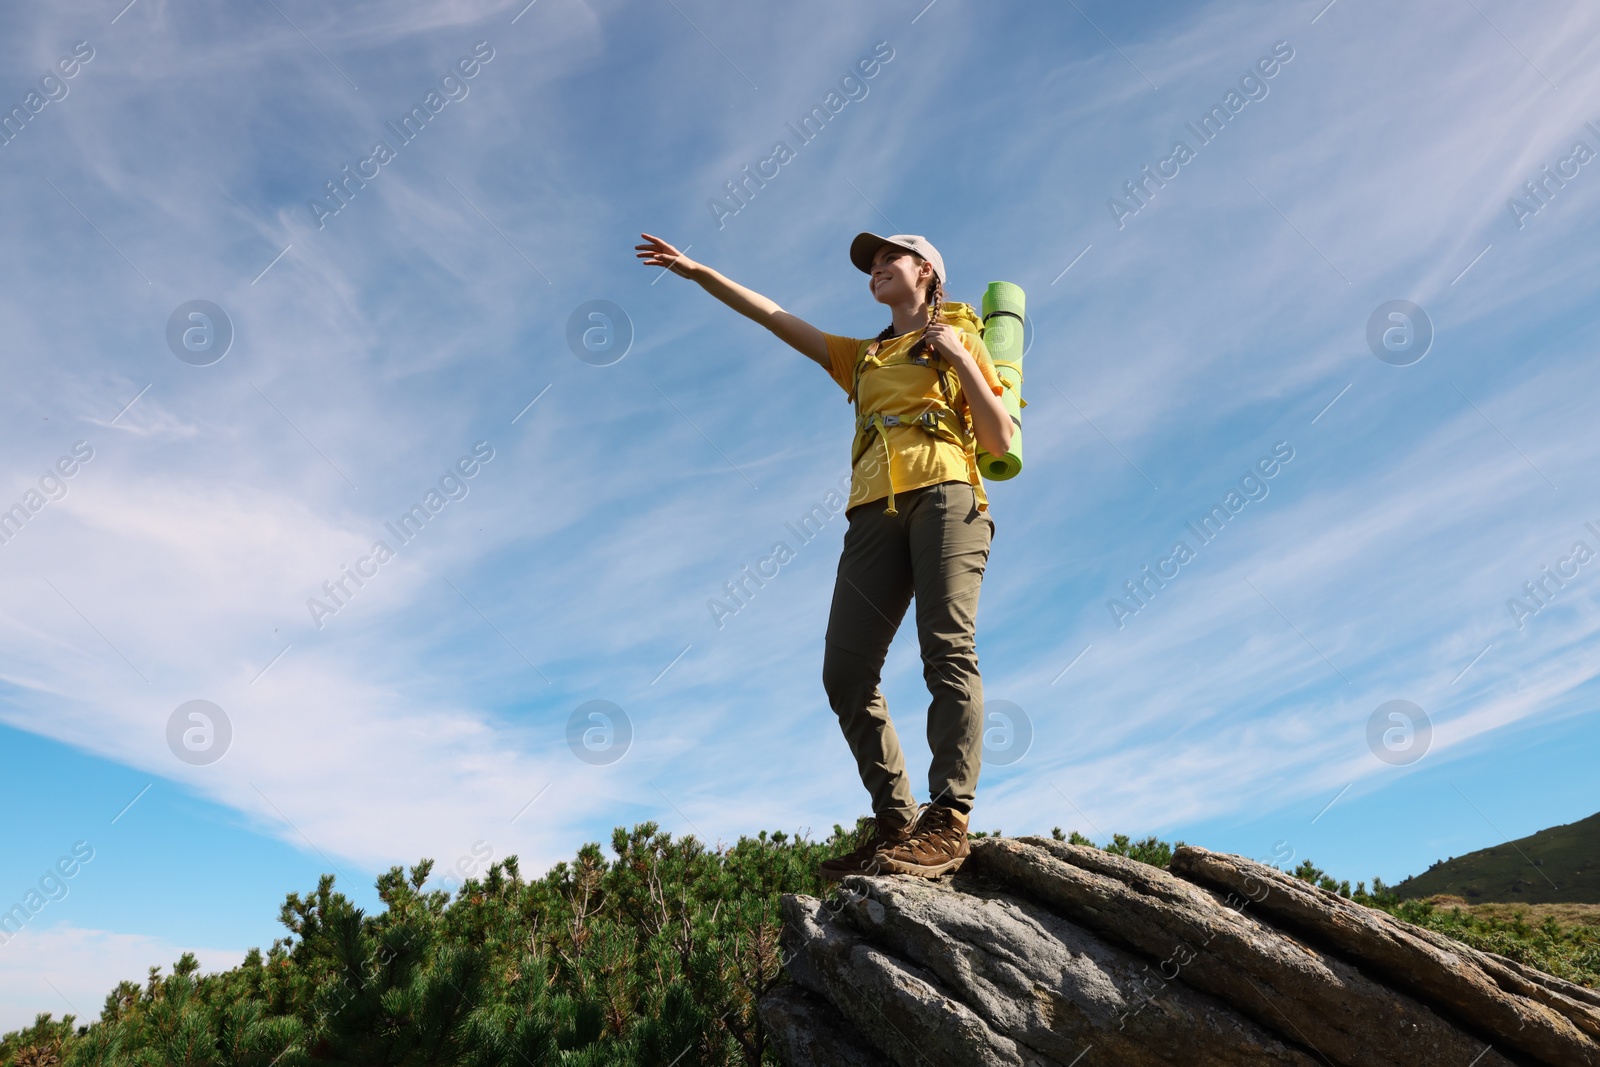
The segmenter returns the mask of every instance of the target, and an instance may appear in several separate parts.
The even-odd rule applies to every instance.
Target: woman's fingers
[[[678,255],[677,250],[669,243],[660,238],[642,232],[641,236],[650,244],[635,245],[639,249],[651,249],[655,252],[670,255]]]
[[[636,245],[636,255],[643,265],[661,267],[684,277],[691,277],[690,268],[695,265],[670,243],[647,233],[640,234],[648,243]]]
[[[664,267],[678,272],[674,268],[686,262],[682,253],[668,243],[659,239],[652,239],[653,245],[636,245],[636,255],[644,265]]]

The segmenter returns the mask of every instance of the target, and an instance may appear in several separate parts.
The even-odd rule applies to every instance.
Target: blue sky
[[[278,936],[277,905],[327,871],[369,907],[375,873],[432,856],[441,876],[514,853],[536,872],[639,820],[725,844],[762,829],[824,835],[868,806],[820,682],[822,638],[845,519],[837,515],[719,629],[708,602],[846,476],[852,412],[819,368],[687,281],[637,264],[632,245],[648,230],[833,334],[872,336],[888,319],[846,257],[857,231],[925,233],[945,257],[951,298],[975,304],[993,279],[1024,287],[1034,331],[1025,371],[1024,473],[987,486],[997,527],[978,618],[985,696],[1023,709],[1032,745],[985,762],[974,827],[1162,835],[1267,860],[1309,857],[1341,878],[1397,880],[1438,860],[1590,815],[1600,567],[1572,550],[1600,551],[1600,445],[1593,431],[1600,166],[1573,150],[1600,151],[1596,13],[1582,5],[1308,3],[810,6],[587,2],[198,5],[97,2],[11,7],[0,43],[0,106],[27,114],[0,153],[4,360],[0,506],[27,512],[0,553],[0,726],[4,755],[0,907],[25,900],[62,856],[93,851],[0,948],[0,1027],[48,1010],[94,1016],[111,985],[192,948],[213,969]],[[885,694],[926,800],[925,690],[909,618],[885,666]],[[623,308],[633,335],[625,356],[579,359],[566,340],[573,313],[599,299]],[[1395,699],[1420,707],[1432,736],[1390,763],[1369,744],[1369,721]],[[1378,359],[1367,322],[1391,300],[1422,308],[1432,345]],[[231,736],[189,763],[168,742],[176,709],[199,699],[223,710]],[[574,712],[592,700],[620,707],[632,737],[585,761],[567,741]],[[232,343],[178,359],[167,323],[199,299],[223,309]],[[733,214],[709,204],[781,139],[793,156]],[[1194,554],[1133,614],[1124,589],[1183,539]],[[386,530],[433,489],[436,512],[409,543]],[[349,566],[369,573],[330,614],[308,608]],[[1226,495],[1275,447],[1293,455],[1232,503]],[[816,105],[839,109],[807,144],[787,128]],[[333,215],[325,186],[348,167],[366,174]],[[1185,531],[1218,504],[1232,516],[1208,544]],[[1549,567],[1569,576],[1537,605],[1524,590]],[[1216,104],[1228,120],[1206,144],[1190,130]],[[429,118],[409,142],[391,128],[416,106]],[[846,79],[878,49],[871,78]]]

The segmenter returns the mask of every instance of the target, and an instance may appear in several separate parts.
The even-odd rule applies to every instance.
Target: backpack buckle
[[[922,413],[919,420],[926,429],[933,431],[937,431],[938,415],[934,410],[929,410]]]
[[[894,414],[882,415],[883,426],[896,426],[900,425],[900,417]]]

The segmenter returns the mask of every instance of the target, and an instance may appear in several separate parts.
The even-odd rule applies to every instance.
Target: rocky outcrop
[[[761,1002],[759,1008],[775,1054],[785,1064],[805,1064],[809,1067],[888,1067],[889,1062],[860,1036],[829,1002],[796,983],[789,983],[775,988]]]
[[[1199,883],[1250,895],[1256,913],[1307,938],[1320,941],[1390,984],[1407,989],[1457,1017],[1471,1021],[1545,1063],[1597,1064],[1595,1039],[1600,1037],[1600,1015],[1594,992],[1393,918],[1288,875],[1230,855],[1186,847],[1172,862],[1174,872]]]
[[[838,898],[783,897],[785,966],[794,983],[776,988],[758,1007],[780,1061],[792,1065],[1089,1067],[1093,1065],[1208,1067],[1333,1064],[1354,1067],[1529,1067],[1600,1067],[1600,994],[1413,926],[1241,857],[1181,845],[1168,871],[1096,849],[1037,837],[974,839],[971,857],[956,875],[933,881],[903,876],[845,878]]]

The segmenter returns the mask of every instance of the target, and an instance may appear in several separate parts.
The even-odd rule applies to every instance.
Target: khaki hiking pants
[[[923,674],[931,695],[926,732],[933,759],[929,771],[929,797],[970,813],[980,768],[983,721],[982,687],[975,648],[975,619],[981,581],[994,531],[993,520],[977,507],[975,489],[967,482],[949,481],[895,494],[897,515],[885,514],[886,498],[861,504],[850,510],[825,639],[823,683],[878,817],[910,820],[917,812],[900,745],[878,682],[887,651],[914,593]]]

